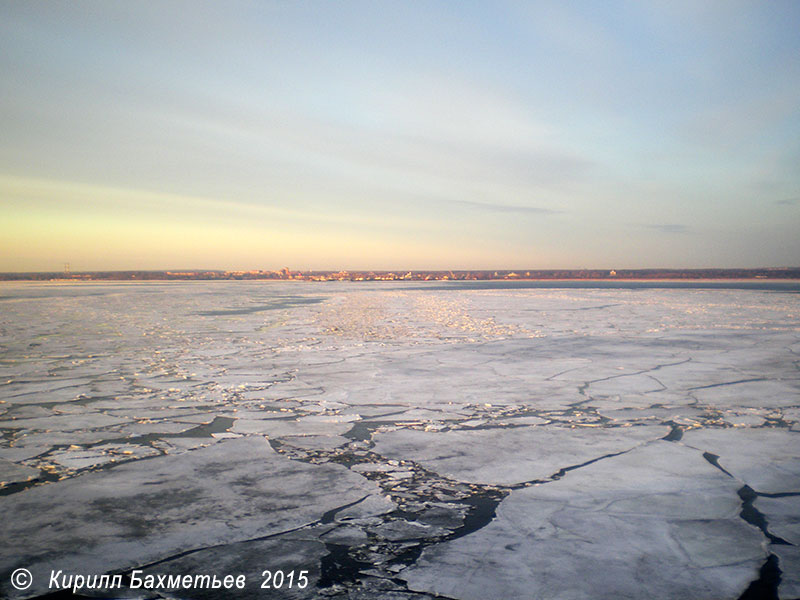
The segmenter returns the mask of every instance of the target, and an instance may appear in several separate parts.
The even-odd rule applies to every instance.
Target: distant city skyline
[[[320,270],[471,269],[738,268],[799,266],[800,257],[800,2],[769,2],[271,2],[0,2],[0,272],[61,271],[65,262],[75,271],[154,269],[277,269]]]

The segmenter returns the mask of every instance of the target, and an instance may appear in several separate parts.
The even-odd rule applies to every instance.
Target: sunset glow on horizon
[[[182,269],[424,269],[718,267],[798,266],[800,254],[800,4],[791,1],[638,3],[616,2],[391,3],[387,2],[299,3],[94,2],[0,3],[0,271],[59,271],[66,262],[75,270]]]

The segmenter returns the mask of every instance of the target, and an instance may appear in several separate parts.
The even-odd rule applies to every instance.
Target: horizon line
[[[78,281],[96,279],[135,279],[138,274],[146,279],[197,280],[241,278],[259,280],[345,280],[349,279],[364,280],[416,281],[427,279],[488,280],[584,279],[599,278],[604,279],[657,278],[663,279],[665,275],[673,275],[679,278],[706,279],[721,278],[754,278],[761,279],[777,276],[781,279],[793,278],[800,279],[800,266],[760,267],[690,267],[596,268],[571,268],[539,269],[535,268],[517,269],[499,268],[465,269],[317,269],[298,270],[285,267],[278,269],[132,269],[74,270],[66,263],[63,270],[37,271],[0,271],[0,280],[34,280],[53,279]]]

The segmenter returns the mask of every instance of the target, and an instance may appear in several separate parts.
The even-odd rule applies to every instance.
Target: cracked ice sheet
[[[2,593],[14,594],[8,587],[8,575],[16,568],[23,565],[33,573],[34,585],[23,597],[45,592],[50,568],[71,572],[97,573],[130,568],[198,548],[246,540],[283,532],[311,523],[333,508],[366,499],[352,508],[375,515],[394,508],[375,485],[337,465],[312,465],[290,460],[275,453],[263,439],[250,438],[223,442],[175,457],[169,456],[124,464],[103,472],[84,475],[0,498],[0,511],[6,520],[0,536],[0,584]]]
[[[778,590],[778,596],[784,600],[788,600],[800,598],[800,547],[796,546],[780,545],[773,545],[770,550],[779,557],[779,567],[782,571],[780,584]]]
[[[245,574],[247,583],[245,590],[235,589],[227,590],[223,588],[211,591],[202,589],[184,589],[174,590],[180,598],[205,600],[209,598],[237,600],[248,597],[263,599],[297,600],[319,598],[317,585],[320,575],[320,561],[328,552],[320,536],[331,530],[331,526],[321,526],[313,529],[293,532],[267,539],[242,542],[209,548],[144,569],[144,574],[204,573]],[[281,589],[259,587],[265,579],[263,572],[267,568],[273,573],[281,569],[286,574],[294,572],[292,588],[285,581]],[[305,588],[298,587],[297,579],[301,571],[305,571],[308,583]]]
[[[754,507],[765,516],[770,532],[796,546],[800,546],[800,496],[768,497],[758,496],[754,502]],[[800,571],[800,563],[798,567]]]
[[[0,458],[0,486],[4,486],[12,483],[29,481],[39,476],[39,470],[17,464]]]
[[[239,419],[231,427],[231,432],[248,434],[255,433],[267,435],[272,438],[278,438],[287,436],[310,435],[326,435],[337,436],[345,433],[352,428],[352,422],[359,419],[354,415],[343,416],[335,415],[324,415],[318,416],[314,415],[291,420],[285,419],[266,419],[262,420],[250,419]]]
[[[48,457],[49,461],[70,469],[80,469],[102,465],[124,460],[139,459],[158,455],[159,451],[153,447],[127,444],[106,444],[99,446],[95,446],[89,449],[85,449],[78,447],[71,447],[53,452]]]
[[[768,524],[769,532],[789,542],[792,546],[777,544],[770,545],[770,550],[779,557],[779,567],[782,572],[779,590],[779,596],[784,599],[800,598],[800,496],[788,496],[775,498],[758,496],[752,505],[763,514]]]
[[[68,432],[99,428],[126,423],[129,419],[114,417],[95,412],[87,412],[86,414],[76,415],[57,415],[45,417],[20,419],[16,419],[8,421],[0,421],[0,429],[14,429],[36,431],[51,431],[49,430]]]
[[[648,426],[601,428],[533,427],[487,429],[474,431],[457,431],[433,432],[404,429],[374,435],[374,451],[389,458],[412,460],[439,474],[459,481],[506,485],[550,477],[563,468],[579,464],[610,454],[627,451],[641,444],[667,436],[670,428],[662,426]]]
[[[0,385],[0,393],[4,398],[8,398],[14,404],[18,404],[67,401],[75,399],[83,393],[90,391],[89,384],[92,383],[92,379],[77,378],[61,378],[44,381],[14,381]]]
[[[781,493],[800,492],[800,433],[792,432],[785,429],[765,428],[755,429],[741,428],[709,429],[692,430],[685,433],[681,441],[685,445],[719,456],[719,464],[736,478],[750,486],[755,492],[768,493]]]
[[[560,480],[514,491],[498,506],[496,520],[473,534],[426,549],[416,564],[400,574],[411,589],[466,600],[493,598],[583,599],[612,598],[638,600],[645,589],[649,598],[736,599],[756,577],[766,557],[763,534],[739,518],[738,483],[705,461],[700,452],[670,442],[658,441],[570,472]]]
[[[703,404],[723,409],[731,407],[776,408],[793,406],[797,405],[800,397],[800,385],[798,381],[743,381],[738,383],[731,382],[693,390],[693,395]]]
[[[343,436],[333,435],[319,435],[307,436],[298,436],[282,437],[281,442],[287,445],[308,450],[331,450],[345,445],[351,441]]]
[[[315,390],[323,390],[324,397],[340,400],[353,406],[364,404],[402,404],[412,409],[451,411],[460,406],[490,402],[495,406],[517,404],[522,400],[541,409],[558,409],[582,399],[573,388],[561,384],[544,382],[544,377],[554,371],[546,357],[547,349],[537,340],[504,340],[480,346],[434,346],[423,349],[396,346],[378,351],[340,349],[337,355],[343,359],[346,366],[336,364],[333,369],[325,367],[303,371],[299,377]],[[541,360],[527,360],[516,355],[520,346],[532,347],[531,355]],[[514,355],[511,372],[501,363]],[[527,389],[536,390],[533,399],[519,392]]]
[[[693,407],[677,406],[667,407],[657,406],[659,407],[630,408],[612,409],[598,408],[597,412],[603,416],[613,420],[623,422],[627,421],[648,420],[653,420],[662,421],[690,419],[695,420],[706,415],[705,411]]]

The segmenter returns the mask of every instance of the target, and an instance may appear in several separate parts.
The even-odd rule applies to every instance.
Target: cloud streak
[[[664,224],[647,224],[643,226],[646,228],[667,234],[687,234],[692,233],[692,229],[686,225],[675,223],[668,223]]]
[[[564,211],[540,207],[490,203],[486,202],[481,202],[460,200],[453,203],[468,208],[477,209],[483,211],[499,213],[510,213],[534,215],[553,215],[563,213]]]

